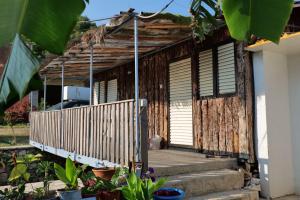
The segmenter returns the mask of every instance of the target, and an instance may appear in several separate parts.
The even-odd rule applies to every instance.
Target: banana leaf
[[[83,0],[11,0],[7,1],[0,1],[0,47],[12,41],[17,33],[27,38],[31,41],[36,43],[45,49],[52,53],[58,54],[62,54],[66,44],[79,16],[85,8],[85,4]]]
[[[223,12],[232,37],[233,37],[239,40],[249,40],[252,34],[253,35],[266,39],[278,44],[281,35],[287,23],[292,10],[294,1],[292,0],[223,0],[222,7]]]
[[[38,76],[38,72],[40,63],[33,55],[28,47],[24,43],[20,38],[21,37],[17,34],[13,43],[12,50],[11,54],[6,64],[1,81],[0,88],[0,107],[4,112],[4,109],[10,106],[17,101],[23,97],[28,91],[37,89],[43,86]]]
[[[205,39],[205,36],[210,34],[213,30],[217,28],[217,24],[216,15],[219,11],[219,7],[217,5],[217,0],[193,0],[191,4],[191,6],[190,11],[193,16],[193,21],[192,26],[194,31],[194,35],[198,37],[201,40]]]
[[[5,69],[2,75],[0,86],[0,112],[4,110],[34,89],[41,87],[41,82],[37,74],[40,66],[39,61],[33,55],[30,49],[28,49],[24,41],[29,41],[38,45],[42,48],[54,54],[62,54],[78,18],[85,8],[85,3],[89,0],[14,0],[4,1],[0,1],[0,47],[9,45],[13,41],[13,45],[9,59],[5,65]]]
[[[278,43],[281,35],[287,23],[292,10],[294,1],[292,0],[193,0],[191,6],[191,13],[194,17],[195,24],[193,25],[196,36],[201,36],[205,35],[215,28],[215,24],[216,22],[214,14],[218,14],[220,11],[219,7],[221,7],[229,30],[232,37],[238,40],[250,40],[252,35],[254,35],[264,39],[267,39],[275,43]]]

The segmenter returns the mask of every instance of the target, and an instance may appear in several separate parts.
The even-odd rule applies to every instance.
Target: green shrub
[[[56,163],[54,163],[54,167],[55,173],[58,179],[65,183],[66,187],[65,189],[68,190],[77,190],[78,188],[78,179],[80,175],[85,169],[88,166],[86,165],[82,165],[82,166],[77,168],[74,163],[70,158],[67,158],[66,160],[65,169],[58,164]]]
[[[131,173],[127,179],[127,185],[122,187],[121,190],[123,195],[126,200],[152,200],[154,192],[156,191],[166,183],[166,179],[159,179],[157,182],[153,183],[151,179],[146,179],[142,180],[141,178],[137,177],[135,173]]]

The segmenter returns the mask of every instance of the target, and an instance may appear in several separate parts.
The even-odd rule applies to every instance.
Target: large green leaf
[[[65,183],[68,187],[70,184],[70,182],[66,175],[66,173],[65,169],[58,164],[56,163],[54,163],[54,167],[55,173],[58,179]]]
[[[19,0],[10,0],[8,1],[0,1],[0,46],[4,46],[3,45],[8,43],[12,40],[13,40],[18,29],[19,23],[20,25],[21,12],[25,5],[25,1]]]
[[[11,105],[33,90],[38,89],[42,86],[41,82],[37,74],[40,66],[41,65],[26,46],[22,39],[26,39],[26,41],[34,42],[42,48],[50,52],[57,54],[62,54],[72,31],[78,18],[84,9],[86,0],[2,0],[0,3],[0,47],[10,44],[14,38],[12,51],[1,78],[0,89],[0,112],[2,112]]]
[[[281,35],[287,23],[293,7],[293,0],[222,0],[222,9],[228,26],[232,37],[239,40],[246,40],[250,38],[252,34],[265,39],[278,43]]]
[[[76,170],[75,164],[73,162],[70,158],[67,158],[66,161],[66,176],[71,183],[73,182],[73,177],[75,176]],[[76,178],[77,180],[77,177]]]
[[[42,156],[43,158],[42,154],[35,154],[37,155],[31,154],[27,154],[23,156],[21,156],[16,158],[16,163],[20,164],[19,163],[29,164],[34,162],[37,161],[41,160]]]
[[[15,100],[23,97],[26,93],[30,87],[31,80],[34,75],[38,73],[39,67],[39,61],[33,56],[31,52],[23,42],[18,35],[17,35],[14,41],[11,54],[7,62],[2,76],[0,88],[0,104],[1,108],[6,107],[12,104]],[[41,83],[37,82],[36,85],[42,85]]]
[[[23,176],[24,176],[25,181],[26,180],[30,179],[29,178],[27,171],[27,166],[24,164],[17,164],[12,170],[9,177],[8,181],[14,181],[18,179]]]
[[[12,0],[6,1],[0,1],[0,46],[9,43],[14,38],[16,33],[23,35],[31,41],[36,43],[45,49],[53,53],[62,54],[66,44],[79,16],[85,8],[85,4],[83,0]]]

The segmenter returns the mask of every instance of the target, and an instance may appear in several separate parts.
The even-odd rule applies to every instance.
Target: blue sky
[[[119,13],[121,11],[126,11],[130,8],[135,8],[137,12],[145,11],[146,12],[156,12],[166,5],[170,0],[90,0],[90,4],[87,7],[83,15],[88,16],[92,20],[109,17]],[[189,16],[189,7],[191,0],[175,0],[169,7],[165,12],[170,12],[174,13]]]

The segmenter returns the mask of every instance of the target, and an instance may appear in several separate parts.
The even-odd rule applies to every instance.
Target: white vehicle
[[[64,89],[64,93],[63,100],[65,101],[78,100],[89,101],[90,89],[86,87],[81,87],[69,86],[65,86]]]

